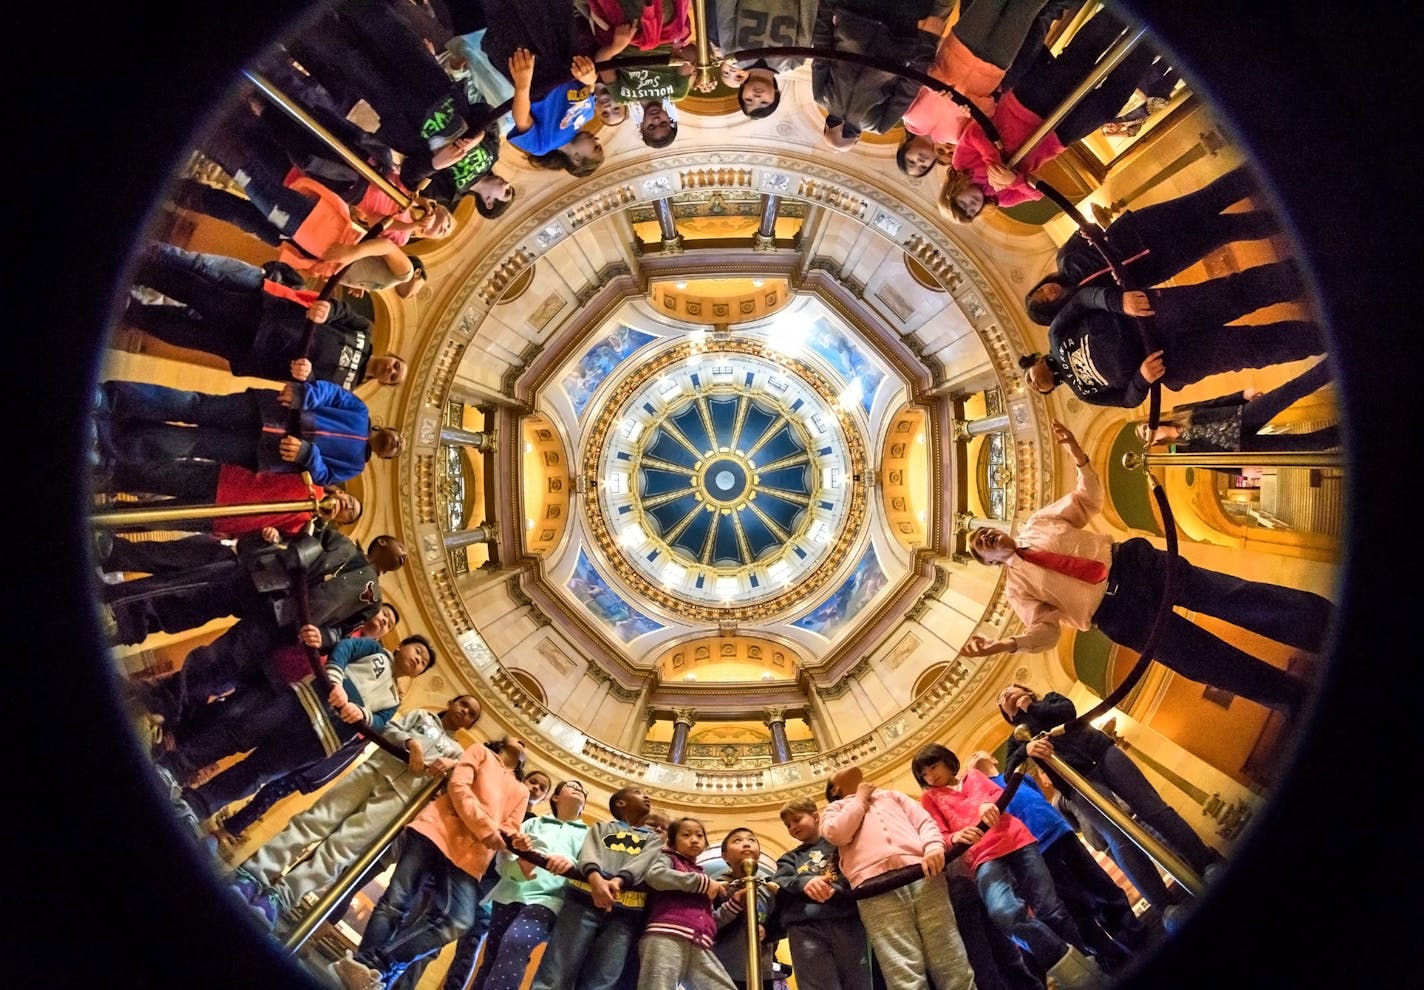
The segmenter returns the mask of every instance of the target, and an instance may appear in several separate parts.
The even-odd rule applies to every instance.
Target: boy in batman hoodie
[[[595,825],[585,839],[575,871],[581,876],[568,879],[565,901],[551,932],[546,950],[533,980],[530,990],[615,990],[644,929],[645,892],[640,887],[647,869],[661,854],[663,835],[645,826],[651,800],[635,785],[615,791],[608,804],[615,820]]]

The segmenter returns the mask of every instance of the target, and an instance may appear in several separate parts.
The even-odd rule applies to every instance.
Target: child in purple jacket
[[[737,990],[712,948],[716,930],[711,903],[724,894],[723,884],[708,877],[696,859],[707,847],[706,831],[701,821],[686,817],[673,821],[668,828],[668,846],[650,866],[643,881],[653,892],[649,895],[646,927],[639,945],[640,968],[637,990],[661,990],[682,984],[704,990]]]

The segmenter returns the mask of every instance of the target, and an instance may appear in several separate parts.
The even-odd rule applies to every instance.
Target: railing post
[[[1135,844],[1154,860],[1195,897],[1200,898],[1205,890],[1204,880],[1187,863],[1149,833],[1114,802],[1100,794],[1089,781],[1055,754],[1045,758],[1034,757],[1061,777],[1079,794],[1101,812]],[[1024,726],[1019,726],[1014,734],[1015,739],[1026,742],[1033,738],[1032,733]]]

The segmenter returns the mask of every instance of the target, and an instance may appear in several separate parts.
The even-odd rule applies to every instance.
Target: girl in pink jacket
[[[826,796],[830,803],[822,814],[822,833],[838,848],[842,870],[854,890],[886,874],[901,873],[910,881],[855,902],[889,990],[923,990],[927,974],[939,990],[973,990],[975,981],[957,925],[943,874],[945,843],[931,816],[911,798],[897,791],[879,789],[864,781],[859,767],[851,766],[840,771],[827,783]]]
[[[1139,43],[1105,79],[1074,106],[1053,131],[1040,140],[1014,169],[1006,165],[997,147],[977,122],[968,122],[960,135],[938,203],[942,215],[956,222],[970,223],[988,203],[1006,207],[1043,198],[1028,179],[1065,149],[1116,116],[1158,56],[1151,48]],[[1061,54],[1055,57],[1045,49],[1017,86],[1001,96],[991,118],[1007,155],[1014,155],[1040,125],[1088,75],[1094,64],[1126,28],[1123,22],[1102,10],[1077,31]]]

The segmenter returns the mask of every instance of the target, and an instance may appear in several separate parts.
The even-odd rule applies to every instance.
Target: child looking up
[[[735,828],[724,837],[721,844],[722,856],[728,867],[728,873],[720,878],[729,890],[729,898],[714,912],[718,930],[713,951],[739,990],[747,990],[747,962],[748,954],[745,888],[746,864],[758,864],[761,852],[759,840],[749,828]],[[775,897],[770,887],[764,884],[757,884],[754,908],[758,923],[761,986],[770,988],[774,943],[766,942],[766,924],[775,906]]]

